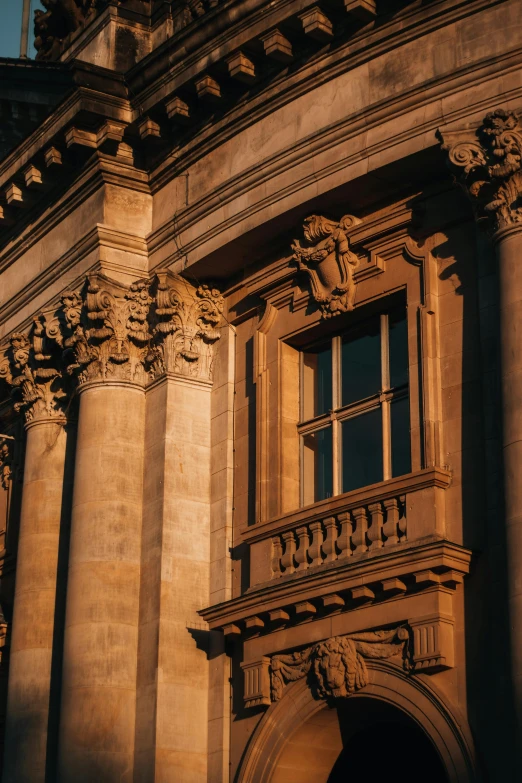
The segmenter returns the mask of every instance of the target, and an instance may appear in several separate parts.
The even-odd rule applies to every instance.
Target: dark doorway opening
[[[328,783],[384,783],[417,783],[421,778],[424,783],[448,783],[448,778],[440,758],[432,742],[421,728],[409,717],[399,709],[374,699],[357,698],[338,704],[338,714],[343,744],[343,748],[328,778]]]

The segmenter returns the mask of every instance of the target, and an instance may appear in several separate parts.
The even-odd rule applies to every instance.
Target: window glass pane
[[[392,402],[391,407],[391,440],[392,462],[392,476],[399,476],[411,472],[411,454],[409,397],[404,397]]]
[[[331,410],[332,406],[332,353],[331,340],[327,343],[309,350],[303,354],[303,379],[304,383],[303,394],[303,420],[307,420]]]
[[[365,414],[346,420],[342,423],[342,491],[345,492],[378,482],[383,480],[382,414],[380,407]]]
[[[351,331],[343,337],[342,346],[342,404],[344,405],[363,399],[379,392],[381,387],[381,359],[380,336],[380,322],[378,317],[366,322],[362,327]]]
[[[390,383],[392,388],[404,385],[408,383],[408,353],[407,324],[405,308],[401,308],[390,313],[389,320],[389,344],[390,366]]]
[[[304,490],[303,494],[304,506],[332,496],[333,486],[332,481],[333,477],[332,466],[332,429],[328,427],[303,436],[303,474]]]

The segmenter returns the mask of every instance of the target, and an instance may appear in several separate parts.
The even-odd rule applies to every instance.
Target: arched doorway
[[[343,747],[327,779],[327,783],[343,783],[362,780],[366,783],[380,783],[384,780],[405,783],[417,783],[421,769],[423,783],[448,783],[448,778],[438,753],[425,732],[403,711],[374,698],[361,698],[340,703],[336,710]]]
[[[372,682],[351,697],[331,705],[315,700],[305,678],[286,687],[284,697],[268,709],[253,735],[235,783],[342,783],[396,781],[408,783],[410,771],[412,781],[421,778],[428,783],[478,783],[481,778],[475,763],[474,749],[467,723],[434,689],[428,679],[409,676],[398,667],[378,661],[369,661]]]

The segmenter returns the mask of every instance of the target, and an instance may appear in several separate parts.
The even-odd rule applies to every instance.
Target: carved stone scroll
[[[405,668],[409,668],[408,650],[409,634],[406,627],[402,626],[391,630],[382,630],[334,637],[297,652],[281,655],[274,655],[271,660],[271,701],[279,701],[287,683],[307,677],[315,697],[321,699],[347,697],[366,685],[370,681],[364,658],[385,659],[400,656]]]
[[[194,287],[186,280],[169,272],[161,272],[156,275],[156,286],[154,304],[154,318],[153,335],[147,357],[151,379],[165,373],[170,373],[206,381],[212,381],[213,346],[220,336],[219,326],[221,325],[224,301],[219,291],[215,288],[204,285]]]
[[[349,241],[348,236],[350,229],[363,222],[352,215],[345,215],[338,223],[321,216],[313,215],[304,220],[303,231],[307,246],[303,248],[298,239],[292,244],[293,256],[300,270],[309,274],[312,296],[320,307],[324,319],[353,309],[355,294],[355,285],[353,273],[358,264],[358,257],[349,250]]]
[[[522,127],[514,112],[498,109],[486,115],[481,126],[475,130],[451,131],[440,130],[439,135],[442,141],[442,148],[447,152],[451,168],[471,199],[478,219],[484,221],[493,234],[497,231],[522,222],[522,174],[521,170],[522,150]]]

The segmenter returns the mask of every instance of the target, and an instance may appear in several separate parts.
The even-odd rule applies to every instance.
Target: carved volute
[[[516,114],[501,108],[487,114],[481,126],[475,130],[447,131],[442,130],[439,134],[443,143],[442,147],[448,154],[450,167],[455,174],[457,180],[465,189],[472,201],[478,219],[484,221],[491,233],[522,223],[522,174],[521,170],[522,148],[522,128]]]
[[[303,231],[307,246],[303,248],[298,239],[291,245],[294,252],[293,257],[300,269],[309,275],[312,296],[321,308],[323,317],[327,318],[353,309],[355,294],[355,285],[353,273],[358,264],[358,257],[349,250],[349,230],[363,222],[354,216],[346,215],[338,223],[321,216],[311,215],[304,222]]]

